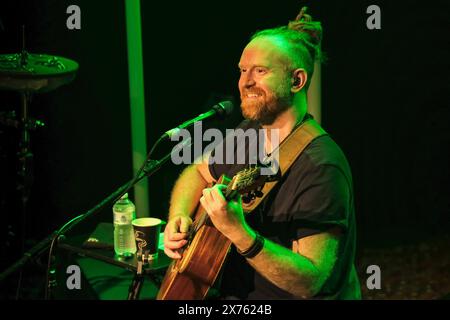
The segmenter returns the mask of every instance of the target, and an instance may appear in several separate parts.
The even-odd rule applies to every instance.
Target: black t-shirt
[[[322,232],[336,226],[340,227],[341,235],[338,251],[338,258],[331,274],[315,299],[360,299],[360,289],[354,266],[355,244],[355,227],[354,204],[351,171],[343,152],[329,136],[325,135],[317,138],[310,143],[264,201],[257,209],[246,216],[248,224],[266,238],[287,248],[292,249],[292,241]],[[243,299],[295,299],[292,295],[277,287],[253,269],[242,256],[238,254],[233,245],[224,267],[219,290],[223,296],[231,296]],[[209,168],[211,174],[216,180],[224,173],[230,178],[249,164],[257,155],[249,154],[252,144],[258,144],[257,139],[247,139],[245,144],[246,160],[244,164],[225,164],[210,163]],[[211,155],[216,154],[219,149],[226,155],[226,142],[234,139],[234,155],[235,161],[239,143],[231,134],[218,146]],[[246,120],[237,127],[244,130],[261,128],[257,123]]]

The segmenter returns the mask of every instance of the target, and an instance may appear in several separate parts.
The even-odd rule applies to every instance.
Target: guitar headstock
[[[233,178],[229,185],[231,190],[237,191],[241,194],[243,190],[253,187],[252,186],[258,179],[261,176],[259,167],[252,167],[243,170],[237,173]]]
[[[261,174],[261,168],[256,166],[255,167],[251,167],[238,172],[227,185],[226,196],[227,198],[231,198],[238,193],[243,195],[248,194],[258,194],[264,184],[266,177]]]

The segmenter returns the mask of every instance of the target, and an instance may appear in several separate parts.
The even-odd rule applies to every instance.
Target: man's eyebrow
[[[265,68],[269,69],[272,68],[272,67],[268,65],[259,64],[257,65],[253,65],[252,68]],[[240,69],[244,68],[244,66],[242,66],[239,62],[238,67]]]

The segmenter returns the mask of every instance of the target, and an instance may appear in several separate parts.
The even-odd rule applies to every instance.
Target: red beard
[[[260,122],[263,125],[267,125],[272,124],[279,115],[290,107],[292,102],[292,97],[289,95],[283,97],[273,94],[267,95],[261,90],[255,88],[251,90],[245,90],[243,94],[241,94],[241,108],[244,118]],[[248,94],[257,94],[259,97],[251,98],[247,97]]]

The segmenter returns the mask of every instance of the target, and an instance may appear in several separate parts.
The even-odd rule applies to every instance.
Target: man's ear
[[[305,70],[301,68],[300,68],[293,70],[293,76],[292,81],[291,92],[296,93],[300,91],[306,84],[307,80],[307,74]]]

